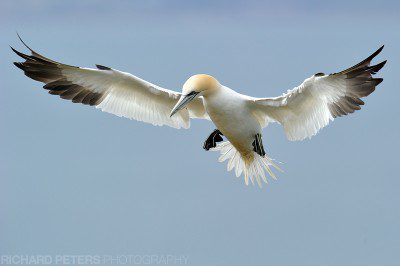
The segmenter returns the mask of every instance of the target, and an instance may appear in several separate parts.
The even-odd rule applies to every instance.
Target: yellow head
[[[219,82],[213,77],[209,75],[203,74],[198,74],[190,77],[184,84],[182,90],[182,94],[180,98],[172,110],[170,116],[174,115],[177,112],[183,108],[191,101],[197,97],[203,95],[207,96],[208,94],[213,92],[217,90],[221,86]]]
[[[222,85],[213,77],[209,75],[205,74],[198,74],[192,76],[185,82],[183,86],[182,93],[183,95],[187,95],[191,93],[191,92],[195,92],[203,94],[208,93],[215,90]]]

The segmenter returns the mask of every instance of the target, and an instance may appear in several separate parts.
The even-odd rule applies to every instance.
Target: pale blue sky
[[[188,265],[364,265],[397,265],[400,260],[400,180],[398,170],[400,128],[398,118],[400,58],[400,4],[396,1],[249,1],[61,1],[0,1],[0,254],[182,254],[188,256]],[[26,78],[11,62],[18,60],[7,45],[22,49],[14,31],[19,32],[31,47],[58,61],[81,66],[100,64],[127,71],[170,89],[179,90],[186,78],[195,73],[210,73],[231,88],[253,96],[276,96],[297,85],[316,72],[333,72],[352,65],[370,54],[382,44],[386,45],[377,62],[388,58],[388,64],[379,74],[385,80],[366,101],[363,110],[334,122],[312,139],[301,142],[287,142],[280,126],[275,124],[264,130],[264,145],[271,156],[284,162],[285,173],[262,189],[245,186],[243,180],[226,171],[226,165],[217,162],[217,154],[203,151],[202,143],[215,126],[206,121],[193,121],[190,130],[177,130],[119,118],[86,106],[73,104],[47,94],[39,83]]]

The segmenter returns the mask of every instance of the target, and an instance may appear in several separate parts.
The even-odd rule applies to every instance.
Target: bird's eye
[[[187,96],[191,96],[197,94],[197,92],[193,91],[189,93],[188,92]]]

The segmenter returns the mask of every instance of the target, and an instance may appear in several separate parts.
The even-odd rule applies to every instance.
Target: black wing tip
[[[9,46],[13,52],[17,54],[19,53],[21,52],[19,52],[14,48],[10,45]]]
[[[379,54],[380,54],[384,47],[384,45],[381,46],[381,47],[368,57],[369,61],[371,60]]]
[[[386,59],[385,61],[383,61],[375,65],[368,67],[368,69],[371,73],[373,75],[377,73],[383,68],[387,61]]]
[[[22,58],[26,60],[30,59],[31,57],[23,53],[22,53],[10,46],[10,47],[14,53],[15,53]]]
[[[383,82],[383,78],[376,78],[375,80],[374,78],[375,84],[375,86],[377,86],[381,83]]]
[[[107,67],[102,65],[96,64],[96,67],[100,70],[113,70],[109,67]]]
[[[15,53],[17,54],[17,50],[10,45],[9,44],[10,49]]]
[[[22,63],[18,62],[13,62],[14,65],[20,69],[24,71],[25,71],[25,68]]]
[[[382,51],[385,45],[383,45],[379,48],[377,49],[379,50],[377,50],[372,54],[376,56],[377,55]]]
[[[34,51],[22,40],[22,39],[18,32],[16,32],[17,36],[24,46],[32,52]]]
[[[376,70],[378,71],[384,67],[387,62],[387,60],[385,60],[381,62],[376,65],[378,69]]]

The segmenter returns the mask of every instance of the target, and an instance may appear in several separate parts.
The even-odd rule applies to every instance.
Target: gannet
[[[268,183],[265,171],[274,179],[276,178],[271,168],[281,169],[265,152],[262,139],[262,129],[272,122],[276,122],[282,125],[288,139],[292,141],[298,141],[310,138],[336,118],[358,111],[364,103],[361,98],[368,96],[383,79],[371,77],[385,65],[386,61],[371,66],[371,60],[382,51],[383,46],[367,58],[354,66],[333,74],[318,73],[306,79],[298,86],[277,97],[257,98],[241,94],[223,85],[213,76],[205,74],[197,74],[190,77],[183,85],[181,93],[163,88],[131,74],[101,65],[96,65],[97,69],[72,66],[54,61],[39,54],[26,45],[20,37],[21,42],[30,50],[30,56],[11,48],[14,52],[25,60],[24,62],[14,62],[15,66],[23,70],[25,75],[44,84],[43,88],[52,94],[73,102],[93,106],[105,112],[159,126],[165,125],[175,128],[189,128],[191,119],[207,119],[212,121],[216,128],[204,142],[203,149],[221,152],[219,162],[228,160],[227,167],[228,171],[234,169],[237,177],[243,174],[246,185],[256,182],[261,188],[262,182]]]

